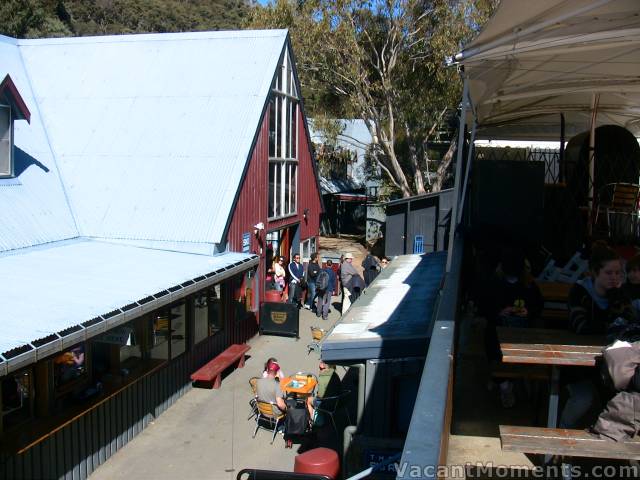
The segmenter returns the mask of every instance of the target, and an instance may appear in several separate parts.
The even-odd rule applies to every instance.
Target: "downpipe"
[[[366,367],[364,363],[351,364],[350,366],[358,369],[358,381],[357,404],[357,412],[355,425],[350,425],[345,428],[343,432],[343,450],[342,461],[343,471],[346,464],[346,458],[354,436],[355,435],[363,417],[365,402],[365,375]]]

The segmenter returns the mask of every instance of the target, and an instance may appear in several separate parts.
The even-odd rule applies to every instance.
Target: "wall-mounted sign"
[[[245,253],[249,253],[250,251],[251,242],[250,237],[250,233],[246,232],[248,233],[243,233],[242,238],[242,252]]]
[[[97,341],[104,343],[114,344],[124,346],[130,346],[134,344],[133,333],[133,329],[126,327],[118,327],[98,337]]]

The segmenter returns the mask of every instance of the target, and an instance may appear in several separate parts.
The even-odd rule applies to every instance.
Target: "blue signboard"
[[[242,238],[242,252],[245,253],[249,253],[250,251],[251,242],[250,237],[250,233],[243,233]]]

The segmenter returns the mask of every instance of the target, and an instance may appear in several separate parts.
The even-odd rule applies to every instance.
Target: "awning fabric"
[[[3,273],[0,302],[3,306],[0,333],[0,348],[4,361],[0,361],[0,376],[109,329],[185,296],[257,265],[258,259],[254,254],[228,253],[212,256],[200,255],[135,247],[103,241],[77,240],[66,242],[58,242],[28,249],[18,250],[0,257],[0,269]]]
[[[468,80],[472,107],[478,127],[478,138],[545,140],[560,138],[560,113],[564,113],[567,137],[589,130],[594,94],[599,94],[596,126],[611,124],[625,127],[636,136],[640,136],[640,0],[510,0],[502,2],[479,36],[454,58],[464,66],[464,75]]]

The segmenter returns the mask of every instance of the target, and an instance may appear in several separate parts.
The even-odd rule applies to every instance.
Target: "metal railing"
[[[451,270],[446,276],[439,300],[429,347],[413,412],[401,459],[397,469],[397,479],[437,479],[438,465],[442,465],[446,460],[445,456],[447,447],[451,404],[450,397],[453,367],[455,325],[458,312],[458,304],[463,247],[463,238],[457,235],[454,244]]]

